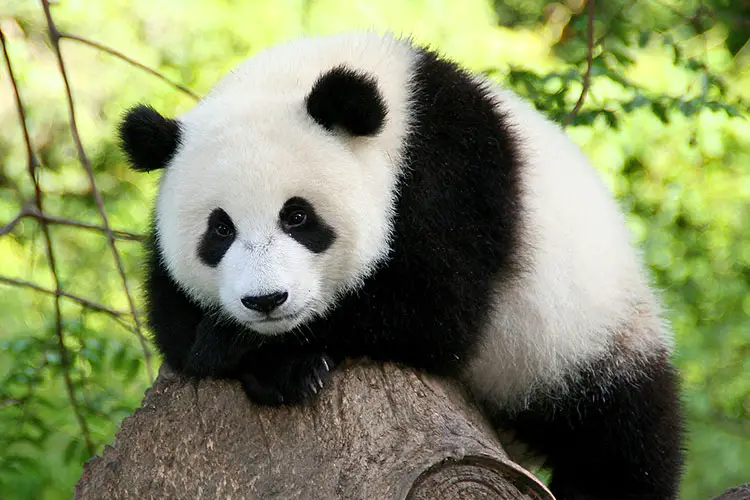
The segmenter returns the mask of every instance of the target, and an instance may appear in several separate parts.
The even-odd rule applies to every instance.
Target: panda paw
[[[293,356],[267,357],[256,357],[246,365],[247,369],[240,373],[239,378],[247,395],[253,402],[268,406],[293,405],[316,397],[323,388],[330,377],[331,371],[334,367],[334,362],[328,355],[322,352],[312,352],[310,353],[299,353]]]
[[[215,323],[212,318],[206,316],[198,325],[196,331],[196,340],[187,354],[184,364],[184,372],[188,375],[200,379],[208,377],[220,378],[229,374],[240,358],[243,347],[241,343],[241,334],[235,330],[224,325],[220,326]]]

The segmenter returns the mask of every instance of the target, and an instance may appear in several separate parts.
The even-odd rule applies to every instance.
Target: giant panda
[[[222,377],[240,380],[250,400],[267,405],[295,404],[315,397],[342,359],[363,357],[399,363],[464,382],[495,424],[543,459],[552,472],[550,488],[558,499],[609,498],[675,498],[681,473],[683,428],[677,374],[671,363],[672,335],[617,205],[584,155],[556,124],[508,90],[503,90],[411,39],[367,31],[298,39],[261,51],[221,79],[192,109],[173,119],[142,103],[127,111],[118,129],[124,151],[136,171],[162,170],[148,247],[145,286],[148,322],[160,353],[172,368],[193,377]]]

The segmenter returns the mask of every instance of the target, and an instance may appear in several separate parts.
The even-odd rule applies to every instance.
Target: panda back
[[[602,386],[629,370],[636,372],[671,349],[671,333],[662,317],[659,301],[651,287],[639,256],[632,243],[623,213],[597,172],[582,152],[560,127],[510,91],[494,88],[493,92],[498,112],[505,117],[517,140],[521,162],[523,221],[521,239],[527,267],[522,276],[514,283],[496,280],[493,304],[488,313],[480,349],[467,370],[467,378],[481,396],[509,407],[522,407],[537,394],[567,392],[581,372],[592,366],[607,367],[600,378]]]

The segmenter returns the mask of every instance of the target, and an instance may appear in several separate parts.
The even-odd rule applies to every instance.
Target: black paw
[[[241,342],[241,333],[230,326],[217,324],[207,315],[197,326],[195,342],[188,352],[184,365],[185,374],[201,379],[207,377],[222,378],[230,375],[240,358],[244,348]]]
[[[188,354],[184,367],[184,372],[189,376],[199,379],[208,378],[208,377],[221,378],[223,364],[221,358],[203,350],[193,349]]]
[[[330,373],[334,366],[332,359],[323,352],[299,354],[295,356],[271,356],[264,359],[259,356],[247,361],[246,368],[238,377],[242,383],[246,393],[251,400],[262,405],[277,406],[286,404],[293,405],[315,397],[323,388],[330,377]]]

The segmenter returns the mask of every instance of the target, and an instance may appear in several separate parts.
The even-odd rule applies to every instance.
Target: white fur
[[[223,307],[235,319],[262,333],[280,333],[328,309],[342,292],[357,286],[387,254],[392,223],[394,185],[397,181],[400,149],[408,128],[406,110],[409,87],[406,79],[415,56],[407,44],[391,37],[367,33],[298,40],[263,51],[223,78],[206,98],[179,119],[183,129],[182,144],[163,176],[157,201],[157,230],[165,264],[188,294],[204,304]],[[321,74],[342,63],[377,76],[378,87],[389,106],[384,130],[374,138],[331,137],[307,114],[304,100]],[[277,217],[285,201],[296,195],[309,201],[322,219],[335,230],[337,237],[331,249],[315,255],[280,231]],[[219,206],[229,214],[237,229],[237,239],[215,270],[197,259],[197,247],[210,211]],[[289,298],[272,316],[295,316],[276,322],[258,322],[260,315],[242,307],[240,297],[287,290]]]
[[[522,408],[528,396],[535,391],[561,387],[563,375],[593,359],[617,351],[617,343],[626,361],[634,361],[662,351],[670,342],[668,330],[659,317],[660,309],[644,275],[638,255],[632,246],[623,215],[597,173],[580,150],[559,127],[510,91],[495,90],[497,109],[506,116],[520,140],[524,166],[522,173],[524,188],[523,204],[527,219],[523,224],[528,272],[516,284],[498,284],[494,309],[484,331],[484,342],[477,358],[468,364],[467,379],[481,397],[511,407]]]

